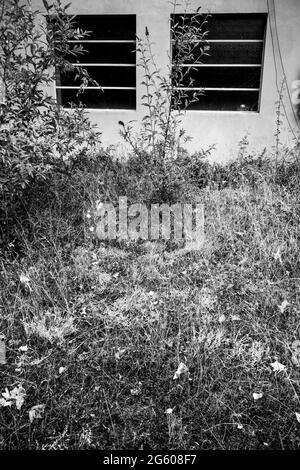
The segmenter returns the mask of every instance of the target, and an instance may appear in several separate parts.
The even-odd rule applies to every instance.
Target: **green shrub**
[[[184,85],[193,66],[182,68],[183,64],[200,62],[202,57],[206,55],[209,48],[206,38],[207,34],[206,28],[208,15],[201,15],[198,7],[191,16],[183,13],[180,25],[171,20],[171,33],[176,49],[176,55],[168,54],[168,64],[166,72],[161,70],[157,64],[148,27],[143,37],[137,38],[137,48],[138,66],[142,69],[143,75],[141,86],[144,90],[144,94],[140,100],[146,111],[137,133],[131,122],[125,124],[120,120],[121,134],[131,149],[126,168],[136,185],[136,199],[141,198],[150,202],[173,202],[190,194],[189,168],[191,164],[186,157],[184,146],[190,138],[182,126],[182,119],[189,104],[201,98],[202,90],[196,92],[189,98]],[[174,0],[173,5],[173,14],[177,11],[179,6],[181,11],[183,6]],[[200,42],[204,45],[197,54],[195,51],[195,42]],[[190,7],[189,2],[185,2],[186,12]],[[190,87],[194,81],[190,79]],[[188,168],[182,167],[184,163]],[[210,150],[206,151],[207,156]]]
[[[6,243],[17,216],[25,216],[29,201],[35,193],[34,187],[44,184],[44,191],[58,174],[64,174],[67,178],[73,174],[76,168],[82,168],[94,155],[93,151],[100,140],[100,133],[94,129],[82,108],[78,107],[68,112],[60,108],[49,92],[49,86],[53,81],[56,72],[75,70],[81,79],[82,85],[81,92],[91,80],[85,70],[71,64],[67,59],[71,55],[77,56],[83,49],[69,44],[68,40],[84,38],[86,33],[75,28],[72,17],[67,15],[67,7],[62,6],[60,0],[50,6],[45,0],[46,15],[39,16],[40,12],[31,10],[29,3],[24,5],[20,0],[1,0],[0,41],[0,81],[4,90],[0,107],[0,195],[2,202],[0,217],[2,224],[2,245]]]

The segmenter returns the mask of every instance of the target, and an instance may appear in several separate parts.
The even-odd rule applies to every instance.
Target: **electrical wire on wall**
[[[286,86],[289,101],[295,121],[295,122],[300,132],[300,127],[296,113],[293,105],[286,74],[282,56],[279,37],[278,32],[277,20],[276,13],[275,0],[267,0],[268,13],[270,29],[272,48],[275,70],[276,82],[276,86],[277,90],[284,112],[287,122],[291,131],[298,143],[300,138],[297,136],[288,116],[287,110],[282,98],[282,93],[281,88],[282,88],[279,84],[279,75],[275,49],[275,39],[277,44],[278,54],[283,76],[283,82]],[[273,16],[271,13],[271,9],[270,4],[272,2],[272,7]],[[274,20],[272,25],[272,16]]]

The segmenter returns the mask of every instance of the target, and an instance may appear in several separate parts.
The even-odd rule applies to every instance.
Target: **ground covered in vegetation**
[[[41,203],[32,208],[29,219],[31,230],[25,231],[16,255],[13,241],[1,261],[1,351],[0,445],[2,449],[269,449],[297,449],[300,445],[300,310],[299,234],[300,208],[298,187],[266,181],[261,171],[255,182],[251,178],[221,187],[205,184],[198,192],[205,205],[205,242],[201,251],[177,251],[175,244],[164,242],[96,242],[88,235],[89,219],[84,217],[87,205],[73,201],[69,191],[64,200]]]

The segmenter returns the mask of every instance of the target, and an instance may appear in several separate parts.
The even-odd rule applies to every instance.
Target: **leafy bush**
[[[183,64],[200,62],[202,57],[206,55],[209,48],[206,38],[207,34],[206,28],[208,16],[199,14],[200,7],[190,16],[183,12],[180,24],[171,20],[171,32],[176,52],[173,56],[168,53],[168,61],[167,72],[161,70],[157,64],[148,28],[146,28],[144,37],[137,38],[137,46],[138,66],[143,70],[143,78],[141,85],[145,91],[141,104],[147,109],[137,134],[131,122],[125,124],[120,120],[121,134],[132,150],[126,167],[136,183],[138,196],[149,201],[171,202],[183,197],[188,192],[189,184],[189,171],[185,172],[182,163],[190,165],[184,150],[185,143],[190,139],[182,126],[182,119],[189,104],[200,99],[201,91],[196,91],[191,98],[183,86],[193,66],[182,68]],[[173,4],[173,13],[182,6],[175,0]],[[195,48],[195,41],[204,44],[196,54]],[[191,6],[186,2],[186,11]],[[193,81],[191,78],[188,86],[192,86]],[[210,148],[205,154],[209,154]]]
[[[62,6],[60,1],[50,5],[45,1],[46,15],[41,15],[43,21],[39,21],[41,12],[31,10],[29,3],[25,4],[19,0],[1,0],[0,41],[0,79],[3,91],[0,107],[0,196],[3,202],[0,215],[3,226],[1,237],[5,238],[15,220],[16,214],[23,213],[26,208],[27,200],[33,193],[34,186],[52,181],[56,174],[61,173],[67,177],[73,174],[75,168],[79,168],[94,155],[94,151],[100,140],[100,133],[95,130],[81,106],[68,112],[60,108],[49,92],[49,87],[55,77],[55,73],[75,70],[81,79],[81,91],[92,80],[84,69],[70,63],[66,58],[82,53],[82,47],[69,45],[69,39],[81,39],[88,34],[75,28],[72,17],[67,15],[67,6]]]

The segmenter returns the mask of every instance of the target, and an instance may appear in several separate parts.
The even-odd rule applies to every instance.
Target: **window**
[[[56,91],[58,103],[69,108],[71,103],[83,103],[87,108],[110,109],[136,109],[136,103],[136,19],[135,15],[78,15],[74,19],[79,28],[90,32],[89,36],[80,41],[71,41],[69,42],[81,44],[87,52],[76,57],[76,63],[86,69],[91,77],[98,82],[100,86],[89,86],[77,96],[80,85],[76,79],[76,72],[62,74],[58,73],[56,80]],[[70,61],[74,62],[74,57]]]
[[[204,89],[204,94],[199,97],[199,101],[190,104],[188,109],[195,110],[242,111],[259,111],[260,93],[261,87],[265,34],[267,14],[213,14],[208,17],[208,23],[204,26],[208,32],[207,40],[209,47],[209,56],[203,56],[200,62],[192,64],[193,68],[189,73],[183,87],[188,95],[192,95],[195,90]],[[182,23],[182,14],[171,15],[175,25]],[[199,56],[197,52],[197,46],[199,50],[204,43],[197,43],[195,47],[195,57]],[[173,44],[172,51],[173,57],[177,54]],[[191,77],[193,81],[192,86],[188,86]],[[191,64],[183,64],[187,66]]]

